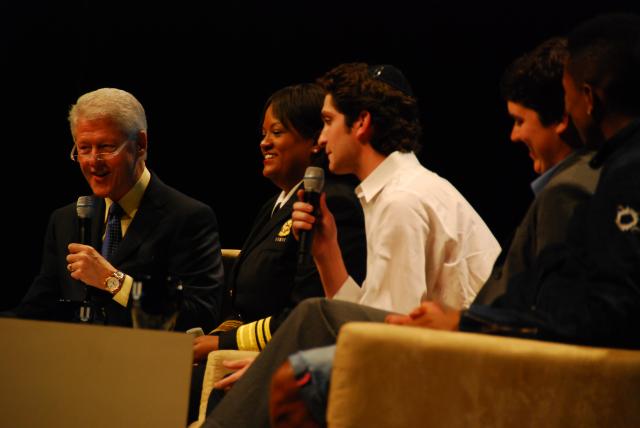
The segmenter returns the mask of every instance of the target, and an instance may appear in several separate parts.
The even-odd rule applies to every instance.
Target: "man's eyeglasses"
[[[95,157],[96,160],[101,161],[109,160],[115,157],[120,154],[120,153],[129,141],[130,140],[125,140],[119,147],[111,149],[109,148],[102,148],[100,152],[93,153],[92,148],[87,151],[79,151],[77,146],[78,145],[74,144],[70,153],[70,159],[76,162],[83,160],[87,160]]]

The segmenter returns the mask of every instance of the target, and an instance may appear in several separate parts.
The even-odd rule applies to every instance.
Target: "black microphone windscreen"
[[[304,188],[304,201],[314,205],[314,211],[313,215],[317,216],[319,211],[319,198],[324,186],[324,172],[323,168],[310,166],[306,170],[303,180]],[[301,231],[298,254],[298,265],[303,264],[307,258],[307,256],[310,252],[313,230],[307,231]]]

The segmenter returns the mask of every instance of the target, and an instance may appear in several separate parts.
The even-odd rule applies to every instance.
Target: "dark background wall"
[[[262,176],[259,150],[260,116],[264,100],[274,91],[289,84],[312,80],[341,62],[392,63],[405,71],[419,99],[425,133],[420,158],[424,165],[450,180],[471,202],[500,239],[507,238],[532,200],[528,185],[534,177],[525,147],[509,143],[510,122],[497,89],[500,75],[509,62],[547,37],[563,34],[580,21],[606,11],[639,11],[632,1],[609,0],[606,4],[564,3],[548,1],[495,3],[442,1],[332,2],[263,3],[259,4],[186,1],[142,4],[131,1],[75,1],[67,2],[5,2],[0,6],[3,146],[2,197],[5,248],[0,309],[17,303],[38,270],[43,236],[50,211],[90,192],[77,167],[67,158],[72,142],[66,119],[68,108],[82,93],[109,85],[130,91],[142,102],[148,114],[150,142],[148,164],[165,182],[211,205],[218,215],[223,247],[240,247],[258,208],[276,189]]]

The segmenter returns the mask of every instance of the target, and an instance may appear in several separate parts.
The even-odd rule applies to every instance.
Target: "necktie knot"
[[[108,219],[113,217],[114,218],[121,219],[122,215],[124,214],[124,210],[122,208],[118,203],[114,202],[110,206],[108,214]]]

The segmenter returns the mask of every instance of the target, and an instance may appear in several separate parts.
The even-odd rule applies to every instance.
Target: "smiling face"
[[[290,190],[303,178],[306,168],[310,165],[312,153],[315,146],[313,139],[305,139],[296,130],[286,128],[282,122],[274,116],[272,108],[270,105],[265,112],[262,130],[263,138],[259,145],[263,156],[263,175],[268,178],[278,187],[286,192]]]
[[[567,127],[566,121],[551,124],[546,126],[541,123],[537,112],[518,103],[507,101],[507,107],[508,111],[514,122],[510,137],[512,141],[524,143],[529,150],[529,155],[533,161],[533,168],[536,173],[541,174],[545,172],[557,164],[570,154],[572,150],[562,139],[560,135]]]
[[[146,148],[146,134],[142,133],[138,136],[138,141],[128,141],[127,137],[110,118],[90,119],[79,118],[76,123],[75,134],[75,142],[79,152],[84,153],[93,153],[93,156],[78,159],[82,173],[89,184],[94,194],[99,197],[107,197],[115,201],[119,200],[127,193],[140,177],[144,169],[144,155]],[[122,145],[124,145],[117,155],[108,159],[98,159],[94,154],[106,151],[113,151]]]
[[[356,129],[347,127],[345,120],[345,115],[339,112],[334,105],[332,96],[329,93],[325,98],[322,110],[322,117],[324,125],[318,141],[321,147],[324,147],[329,160],[329,170],[336,174],[349,174],[357,172],[356,164],[362,146],[356,138]]]

